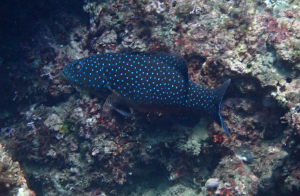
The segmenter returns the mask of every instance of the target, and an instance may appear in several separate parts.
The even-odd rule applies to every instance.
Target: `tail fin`
[[[229,131],[225,125],[223,121],[223,119],[220,112],[222,101],[222,99],[231,81],[231,79],[228,79],[228,80],[214,89],[213,88],[213,93],[218,96],[219,100],[218,110],[218,114],[220,122],[221,125],[225,132],[231,137],[231,135]]]

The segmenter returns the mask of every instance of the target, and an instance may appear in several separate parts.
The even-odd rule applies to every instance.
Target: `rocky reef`
[[[7,163],[0,162],[0,196],[5,190],[5,195],[131,195],[227,195],[298,195],[300,186],[300,76],[300,2],[293,0],[107,0],[58,1],[35,1],[17,8],[10,2],[0,10],[6,17],[5,25],[11,28],[1,28],[0,69],[2,76],[0,80],[1,106],[0,115],[0,142],[12,154]],[[163,114],[133,111],[132,115],[125,117],[115,112],[107,112],[102,109],[105,100],[69,84],[58,75],[60,71],[69,61],[99,53],[131,51],[153,53],[173,53],[183,56],[187,63],[190,78],[195,84],[208,88],[213,88],[230,78],[232,81],[223,100],[221,113],[232,137],[226,135],[219,124],[209,117],[203,118],[195,128],[180,127]],[[9,14],[12,9],[21,9],[24,17]],[[0,157],[8,156],[1,145]],[[25,177],[31,191],[27,187]]]
[[[25,179],[22,171],[18,162],[14,162],[10,156],[8,154],[4,147],[0,143],[0,195],[2,196],[6,195],[25,196],[35,196],[35,193],[29,189]]]

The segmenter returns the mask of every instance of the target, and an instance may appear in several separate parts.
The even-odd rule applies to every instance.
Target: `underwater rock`
[[[22,171],[18,162],[14,162],[5,149],[0,142],[0,195],[19,196],[35,196],[35,193],[28,188],[24,175]]]
[[[205,186],[208,190],[209,189],[217,188],[219,184],[219,179],[217,178],[211,178],[207,180],[205,184]]]
[[[247,162],[251,163],[253,160],[253,156],[252,152],[245,147],[240,147],[235,150],[236,155],[239,159],[244,161]]]

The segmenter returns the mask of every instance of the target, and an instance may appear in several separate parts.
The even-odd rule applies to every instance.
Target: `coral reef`
[[[2,96],[0,106],[0,142],[8,149],[14,161],[7,154],[1,145],[0,152],[1,159],[0,188],[7,195],[35,195],[28,188],[18,162],[24,171],[29,187],[38,195],[240,195],[299,195],[300,179],[300,95],[300,12],[299,1],[241,0],[152,0],[122,0],[42,1],[33,6],[25,5],[21,13],[31,13],[20,20],[8,12],[17,8],[9,3],[1,11],[10,23],[16,25],[14,33],[8,28],[0,28],[1,34],[0,40],[19,40],[19,44],[9,41],[0,46],[0,70],[3,76],[0,80],[0,92]],[[69,84],[59,76],[59,72],[70,61],[98,53],[131,51],[155,53],[175,53],[185,58],[191,80],[199,86],[214,88],[231,77],[232,81],[223,100],[220,112],[233,137],[228,137],[214,119],[205,116],[195,128],[181,127],[162,114],[133,111],[132,115],[125,117],[115,112],[105,112],[102,107],[105,100]],[[16,33],[19,27],[23,36]]]
[[[11,196],[35,196],[35,193],[28,188],[24,175],[22,171],[18,162],[14,162],[10,156],[8,154],[4,147],[0,143],[0,195]]]

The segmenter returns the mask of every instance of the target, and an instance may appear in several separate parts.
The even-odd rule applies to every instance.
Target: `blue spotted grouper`
[[[68,82],[107,99],[103,107],[106,110],[115,110],[125,116],[130,115],[131,111],[130,108],[142,111],[160,112],[167,115],[172,119],[182,125],[189,127],[193,127],[199,122],[202,115],[208,114],[214,117],[221,125],[228,135],[230,134],[223,121],[220,110],[223,95],[230,83],[230,79],[212,90],[201,88],[196,85],[189,79],[187,66],[183,58],[178,57],[174,55],[138,53],[107,53],[103,54],[99,54],[87,57],[71,62],[62,69],[61,74]]]

